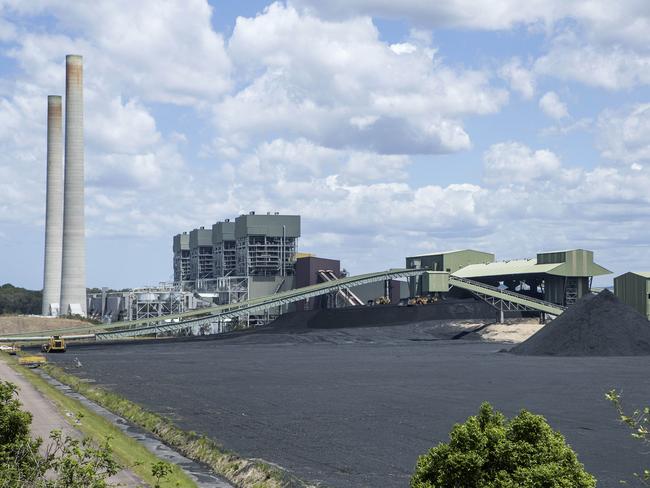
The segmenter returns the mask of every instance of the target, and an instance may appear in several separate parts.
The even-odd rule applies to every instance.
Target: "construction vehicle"
[[[42,345],[41,351],[45,353],[62,353],[66,351],[66,347],[65,342],[62,337],[57,335],[50,337],[48,343]]]
[[[32,356],[23,356],[18,359],[19,364],[31,368],[35,368],[47,362],[45,357],[40,355],[34,355]]]
[[[16,344],[6,345],[8,344],[0,344],[0,351],[2,351],[6,352],[11,355],[16,355],[20,350],[20,346]]]

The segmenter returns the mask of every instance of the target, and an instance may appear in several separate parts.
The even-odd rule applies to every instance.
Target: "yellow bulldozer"
[[[50,337],[49,341],[41,346],[41,351],[45,353],[63,353],[66,351],[66,347],[65,342],[63,338],[57,335]]]

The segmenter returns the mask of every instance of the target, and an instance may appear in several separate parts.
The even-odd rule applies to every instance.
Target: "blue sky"
[[[341,259],[344,267],[355,273],[400,266],[407,254],[463,247],[494,251],[502,259],[533,256],[537,251],[581,247],[595,250],[597,261],[617,274],[630,270],[650,270],[650,42],[650,4],[643,0],[606,1],[512,0],[443,1],[329,0],[253,1],[87,2],[0,0],[0,280],[35,289],[42,285],[45,184],[45,96],[64,92],[64,54],[83,54],[85,62],[87,265],[89,286],[133,287],[170,279],[172,234],[252,210],[298,213],[304,217],[300,250]]]

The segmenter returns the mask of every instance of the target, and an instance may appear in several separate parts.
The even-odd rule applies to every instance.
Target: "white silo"
[[[62,120],[62,96],[48,96],[47,115],[47,168],[46,201],[45,243],[44,262],[44,272],[42,310],[42,315],[58,315],[61,286],[63,214],[63,143]]]
[[[82,56],[69,54],[66,59],[65,162],[63,230],[63,257],[62,261],[60,309],[62,314],[77,314],[86,315],[85,249],[84,200],[84,148],[83,125],[83,63]]]

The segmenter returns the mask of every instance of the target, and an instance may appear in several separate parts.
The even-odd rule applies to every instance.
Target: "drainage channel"
[[[102,416],[120,429],[126,435],[136,440],[157,457],[179,466],[196,484],[200,488],[235,488],[230,483],[217,476],[206,466],[191,460],[166,445],[154,436],[101,406],[91,401],[82,395],[72,390],[69,386],[62,383],[43,372],[38,370],[42,377],[50,384],[66,395],[78,401],[90,410]]]

